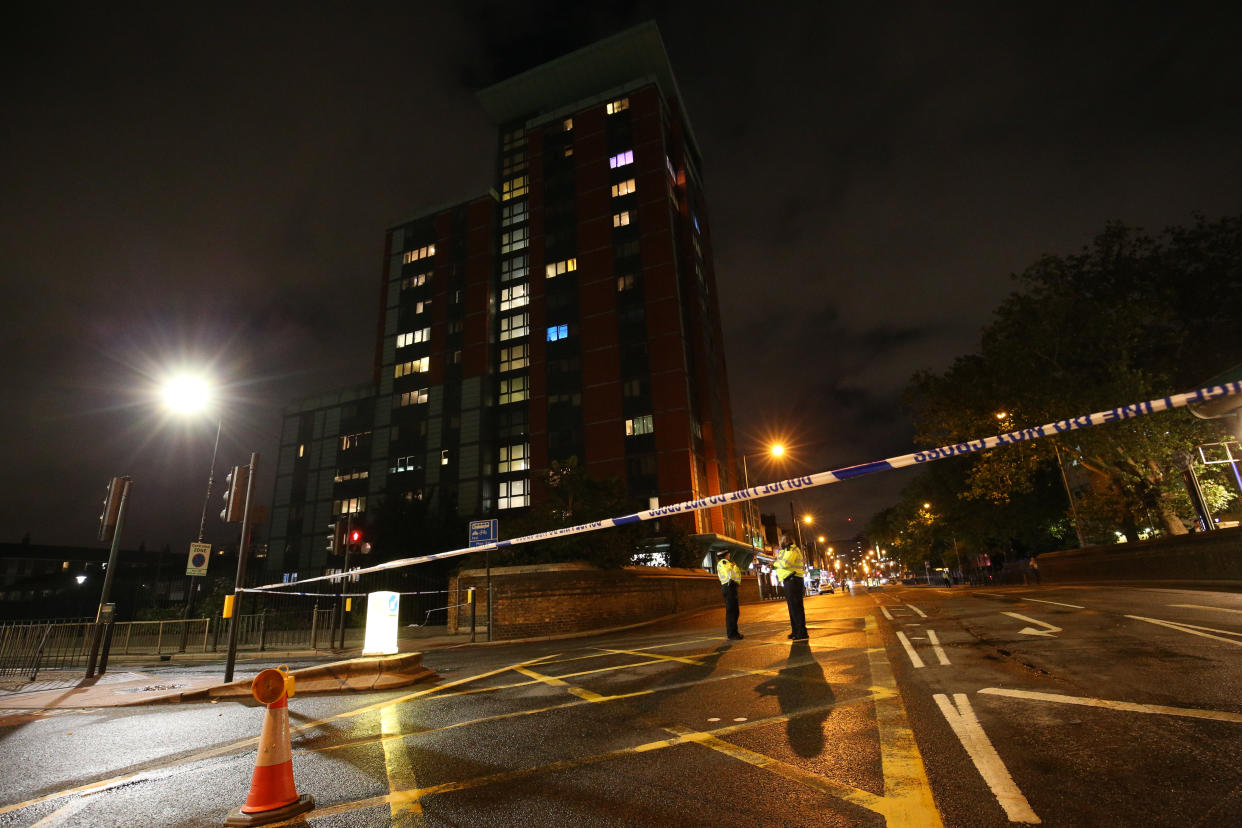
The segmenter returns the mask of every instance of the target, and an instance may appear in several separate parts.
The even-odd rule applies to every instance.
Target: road
[[[739,642],[724,640],[722,611],[592,638],[427,651],[424,661],[440,680],[389,692],[338,696],[296,696],[291,702],[294,772],[299,792],[314,795],[318,807],[292,825],[759,826],[1242,825],[1242,596],[1226,593],[1095,587],[962,588],[890,587],[807,598],[810,642],[790,642],[784,604],[744,605]],[[0,722],[4,750],[0,826],[216,825],[246,799],[263,708],[221,703],[64,711]]]

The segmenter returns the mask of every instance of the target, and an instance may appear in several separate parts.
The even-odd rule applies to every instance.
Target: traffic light
[[[248,465],[234,466],[226,477],[224,498],[225,508],[220,512],[222,521],[231,523],[242,522],[244,513],[250,470]]]
[[[125,485],[129,478],[121,477],[113,477],[106,486],[107,492],[103,505],[103,510],[100,517],[100,524],[98,539],[103,542],[109,542],[113,540],[118,519]]]
[[[332,532],[328,540],[326,549],[329,554],[337,555],[344,554],[346,539],[345,534],[346,526],[346,522],[343,518],[335,521],[332,527]]]

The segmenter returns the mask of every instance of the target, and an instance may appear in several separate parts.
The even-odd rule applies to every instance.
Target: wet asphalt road
[[[1242,825],[1242,596],[1222,593],[1098,587],[968,589],[892,587],[807,600],[810,643],[790,642],[783,603],[742,606],[740,643],[723,640],[721,610],[653,627],[586,639],[428,651],[425,661],[440,681],[381,693],[296,697],[291,701],[293,766],[298,792],[315,796],[317,808],[287,824],[321,826],[420,825],[844,825]],[[247,797],[264,709],[232,702],[67,711],[0,724],[0,826],[217,825]]]

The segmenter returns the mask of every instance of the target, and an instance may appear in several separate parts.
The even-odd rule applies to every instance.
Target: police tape
[[[872,462],[804,476],[656,508],[632,514],[481,545],[391,561],[351,571],[349,577],[384,571],[469,554],[590,532],[763,498],[771,495],[804,490],[847,480],[882,471],[923,464],[950,457],[966,455],[1113,422],[1118,422],[1224,397],[1242,394],[1242,381],[1218,385],[1041,425]],[[297,581],[297,586],[324,580],[341,580],[346,574],[336,573]],[[294,585],[285,582],[249,588],[246,592],[269,592]]]

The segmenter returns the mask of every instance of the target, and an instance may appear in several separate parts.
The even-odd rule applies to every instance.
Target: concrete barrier
[[[435,673],[422,665],[422,652],[386,656],[364,657],[294,670],[290,673],[295,679],[294,696],[310,693],[329,692],[357,692],[386,689],[404,686],[435,677]],[[251,697],[251,679],[245,679],[181,694],[180,700],[186,701],[241,697]]]
[[[1044,583],[1159,581],[1224,586],[1242,586],[1242,526],[1210,532],[1168,537],[1147,541],[1060,551],[1042,554],[1037,559],[1040,580]]]

